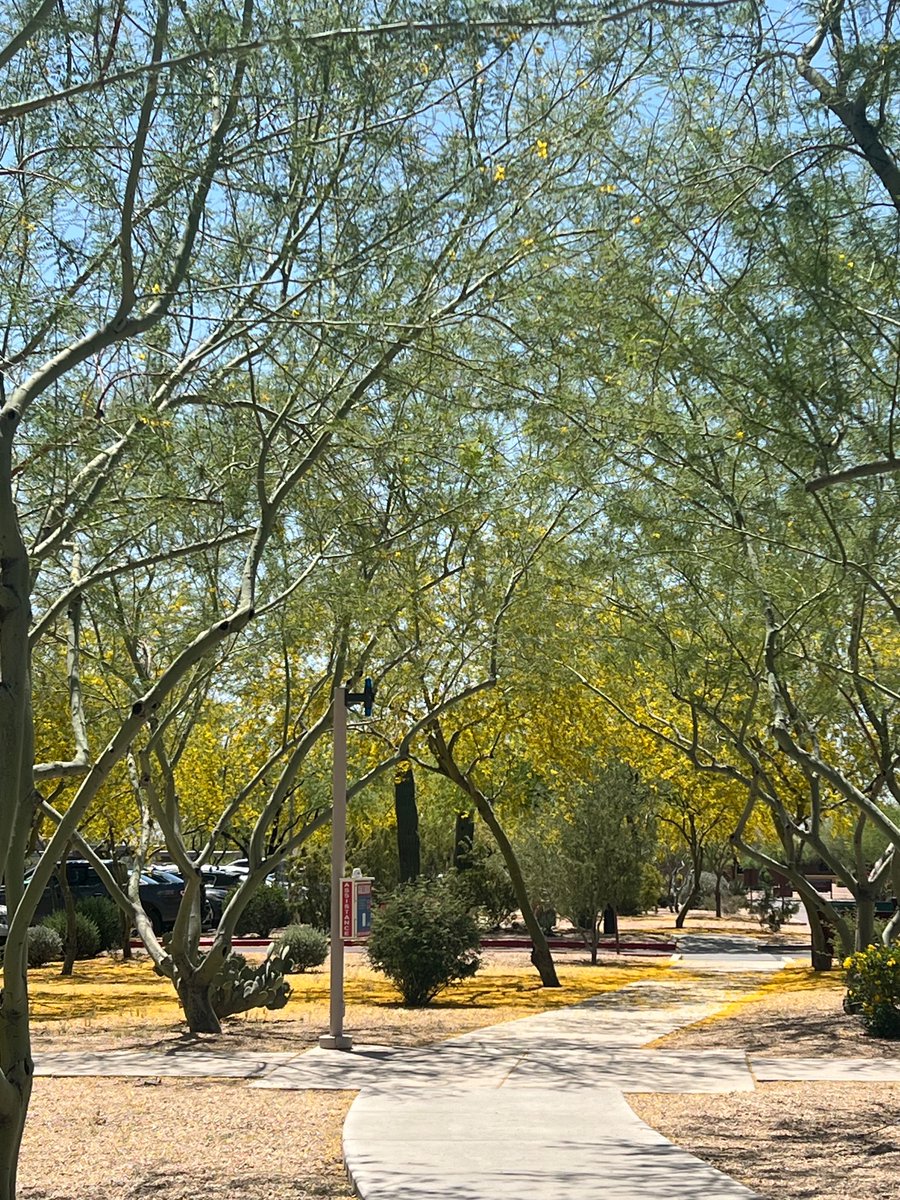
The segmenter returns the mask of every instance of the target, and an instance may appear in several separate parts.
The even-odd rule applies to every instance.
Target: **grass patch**
[[[33,1024],[49,1026],[64,1022],[77,1022],[83,1025],[166,1024],[180,1020],[180,1008],[171,982],[155,973],[148,958],[122,961],[106,958],[79,962],[71,978],[60,977],[58,966],[49,966],[28,972]],[[524,955],[516,955],[516,963],[499,957],[490,959],[476,976],[449,987],[432,1002],[431,1009],[484,1011],[486,1024],[542,1010],[571,1005],[639,980],[659,979],[673,972],[670,963],[612,963],[590,968],[580,963],[556,964],[562,988],[543,989],[536,972]],[[363,959],[345,963],[345,998],[348,1023],[352,1023],[354,1010],[400,1007],[400,995],[390,983]],[[291,976],[293,994],[286,1008],[274,1012],[256,1011],[242,1018],[268,1020],[327,1019],[329,988],[327,969]]]
[[[670,964],[629,965],[604,965],[585,970],[576,966],[556,965],[561,988],[543,988],[536,972],[530,964],[512,969],[489,964],[475,976],[452,985],[438,995],[429,1008],[520,1008],[524,1011],[536,1011],[571,1005],[599,994],[619,989],[634,981],[658,978],[672,971]],[[354,964],[348,968],[345,980],[345,998],[348,1009],[354,1004],[399,1006],[401,1001],[400,994],[389,981],[366,964]],[[328,975],[323,971],[320,975],[305,974],[291,978],[295,998],[311,1002],[328,1002]]]

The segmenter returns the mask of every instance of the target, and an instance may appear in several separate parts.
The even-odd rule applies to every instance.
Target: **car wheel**
[[[160,913],[155,908],[147,907],[146,912],[147,916],[150,921],[154,934],[158,937],[162,935],[164,931],[164,925]]]

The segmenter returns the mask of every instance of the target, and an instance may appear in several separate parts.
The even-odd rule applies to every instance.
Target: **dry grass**
[[[557,963],[562,988],[545,990],[525,954],[506,952],[486,955],[483,968],[476,977],[452,986],[425,1010],[402,1009],[398,992],[383,977],[372,970],[361,955],[347,956],[345,989],[346,1009],[345,1027],[358,1041],[408,1045],[426,1044],[474,1028],[500,1023],[543,1009],[572,1004],[639,979],[659,978],[672,970],[668,961],[612,960],[594,968],[585,962],[582,954],[562,956]],[[79,964],[73,980],[61,980],[56,967],[30,972],[36,1052],[69,1049],[75,1045],[84,1050],[167,1044],[185,1038],[185,1028],[171,983],[155,974],[147,959],[123,963],[100,959]],[[290,978],[295,992],[286,1008],[271,1013],[260,1009],[228,1021],[222,1048],[298,1051],[311,1044],[328,1026],[328,976],[326,968]]]

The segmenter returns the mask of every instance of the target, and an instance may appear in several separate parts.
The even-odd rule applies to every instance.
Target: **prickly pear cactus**
[[[250,963],[242,954],[230,953],[212,988],[211,997],[214,1010],[220,1018],[260,1007],[272,1010],[282,1008],[286,1005],[292,990],[285,977],[289,965],[276,953],[272,953],[261,963]]]

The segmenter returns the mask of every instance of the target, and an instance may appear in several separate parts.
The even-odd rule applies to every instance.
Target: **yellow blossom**
[[[635,226],[640,225],[642,220],[641,216],[637,215],[631,218],[631,223]]]
[[[547,159],[548,155],[548,142],[538,138],[535,145],[535,149],[538,157],[542,159]]]
[[[501,182],[505,180],[506,176],[506,169],[504,165],[498,164],[495,168],[493,176],[494,182]]]

